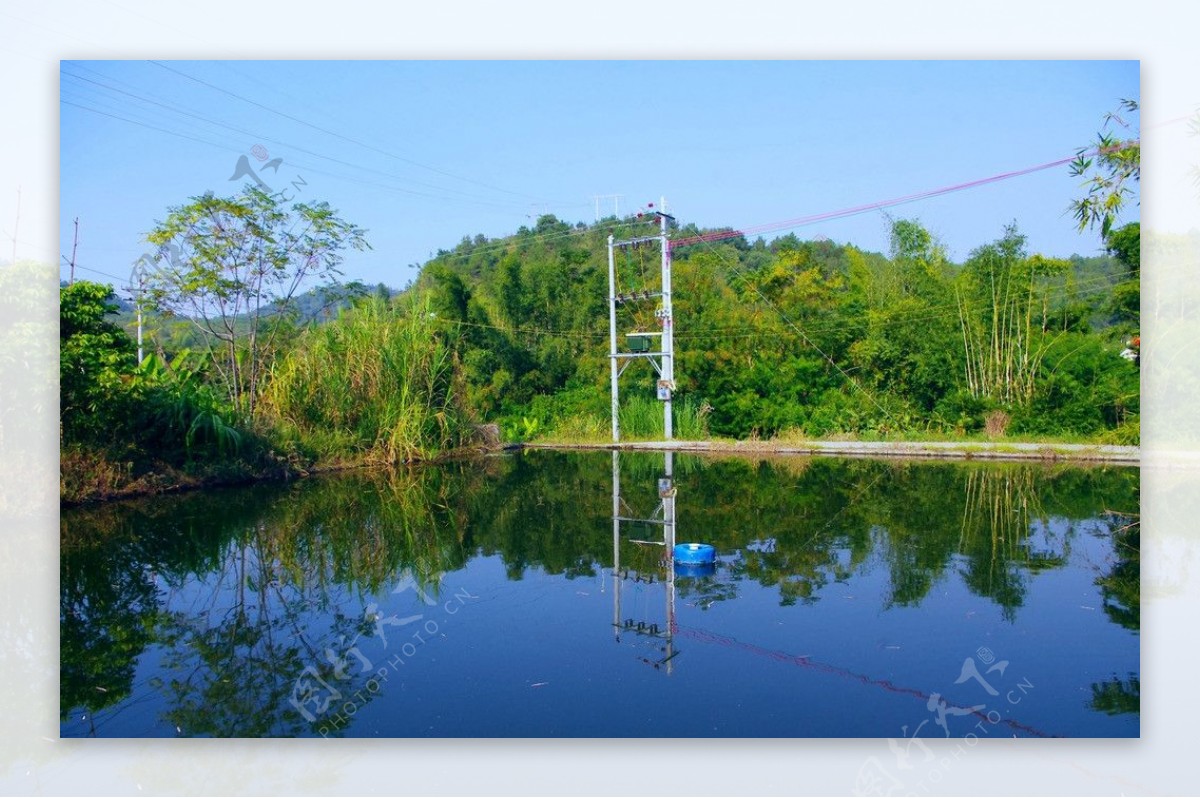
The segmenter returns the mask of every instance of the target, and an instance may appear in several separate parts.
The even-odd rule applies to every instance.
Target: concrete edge
[[[657,441],[653,442],[592,443],[541,442],[523,444],[524,448],[543,449],[670,451],[754,455],[829,455],[874,458],[910,458],[964,460],[1016,460],[1050,462],[1089,462],[1128,465],[1141,465],[1140,447],[1083,444],[955,442],[904,442],[816,441],[801,443],[698,441]]]

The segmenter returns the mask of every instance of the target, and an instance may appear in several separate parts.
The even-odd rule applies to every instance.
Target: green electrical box
[[[630,352],[637,353],[643,353],[651,351],[651,339],[647,336],[631,335],[627,337],[627,344]]]

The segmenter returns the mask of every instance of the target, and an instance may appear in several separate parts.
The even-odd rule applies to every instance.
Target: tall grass
[[[664,414],[663,403],[653,398],[634,396],[622,401],[619,413],[619,421],[623,439],[640,439],[661,440],[664,436]],[[682,440],[698,440],[708,438],[707,417],[709,410],[707,404],[691,397],[673,403],[673,437]]]
[[[415,302],[399,309],[378,298],[372,298],[344,312],[337,320],[306,331],[295,349],[277,364],[268,381],[261,404],[264,415],[324,459],[359,458],[395,463],[426,459],[463,444],[470,434],[470,424],[459,404],[453,355],[433,326],[428,304]]]
[[[618,417],[622,440],[664,440],[664,410],[662,402],[649,397],[634,396],[622,399]],[[606,442],[611,440],[611,417],[606,414],[602,416],[589,413],[581,413],[552,419],[543,438],[565,442]],[[704,401],[690,397],[673,404],[674,418],[673,437],[678,440],[703,440],[709,437],[707,418],[711,408]]]

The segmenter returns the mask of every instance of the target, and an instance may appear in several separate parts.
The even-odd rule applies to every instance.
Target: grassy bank
[[[181,354],[172,359],[152,355],[134,369],[125,348],[107,360],[98,380],[94,356],[64,359],[64,378],[88,380],[65,395],[70,424],[65,424],[60,461],[60,501],[68,504],[270,479],[286,479],[313,472],[370,466],[388,466],[458,456],[474,447],[498,442],[498,436],[475,424],[459,404],[454,356],[435,329],[427,306],[411,302],[399,307],[376,297],[344,312],[335,322],[304,330],[273,362],[253,412],[238,412],[197,375],[196,359]],[[97,290],[92,315],[102,319],[104,296]],[[113,331],[92,323],[108,335]]]

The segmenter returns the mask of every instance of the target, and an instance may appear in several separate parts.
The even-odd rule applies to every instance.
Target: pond
[[[820,458],[718,458],[662,454],[529,450],[398,472],[364,472],[63,510],[61,517],[61,736],[586,737],[1135,737],[1140,733],[1138,469]],[[710,543],[717,558],[708,568],[675,562],[672,543]]]

